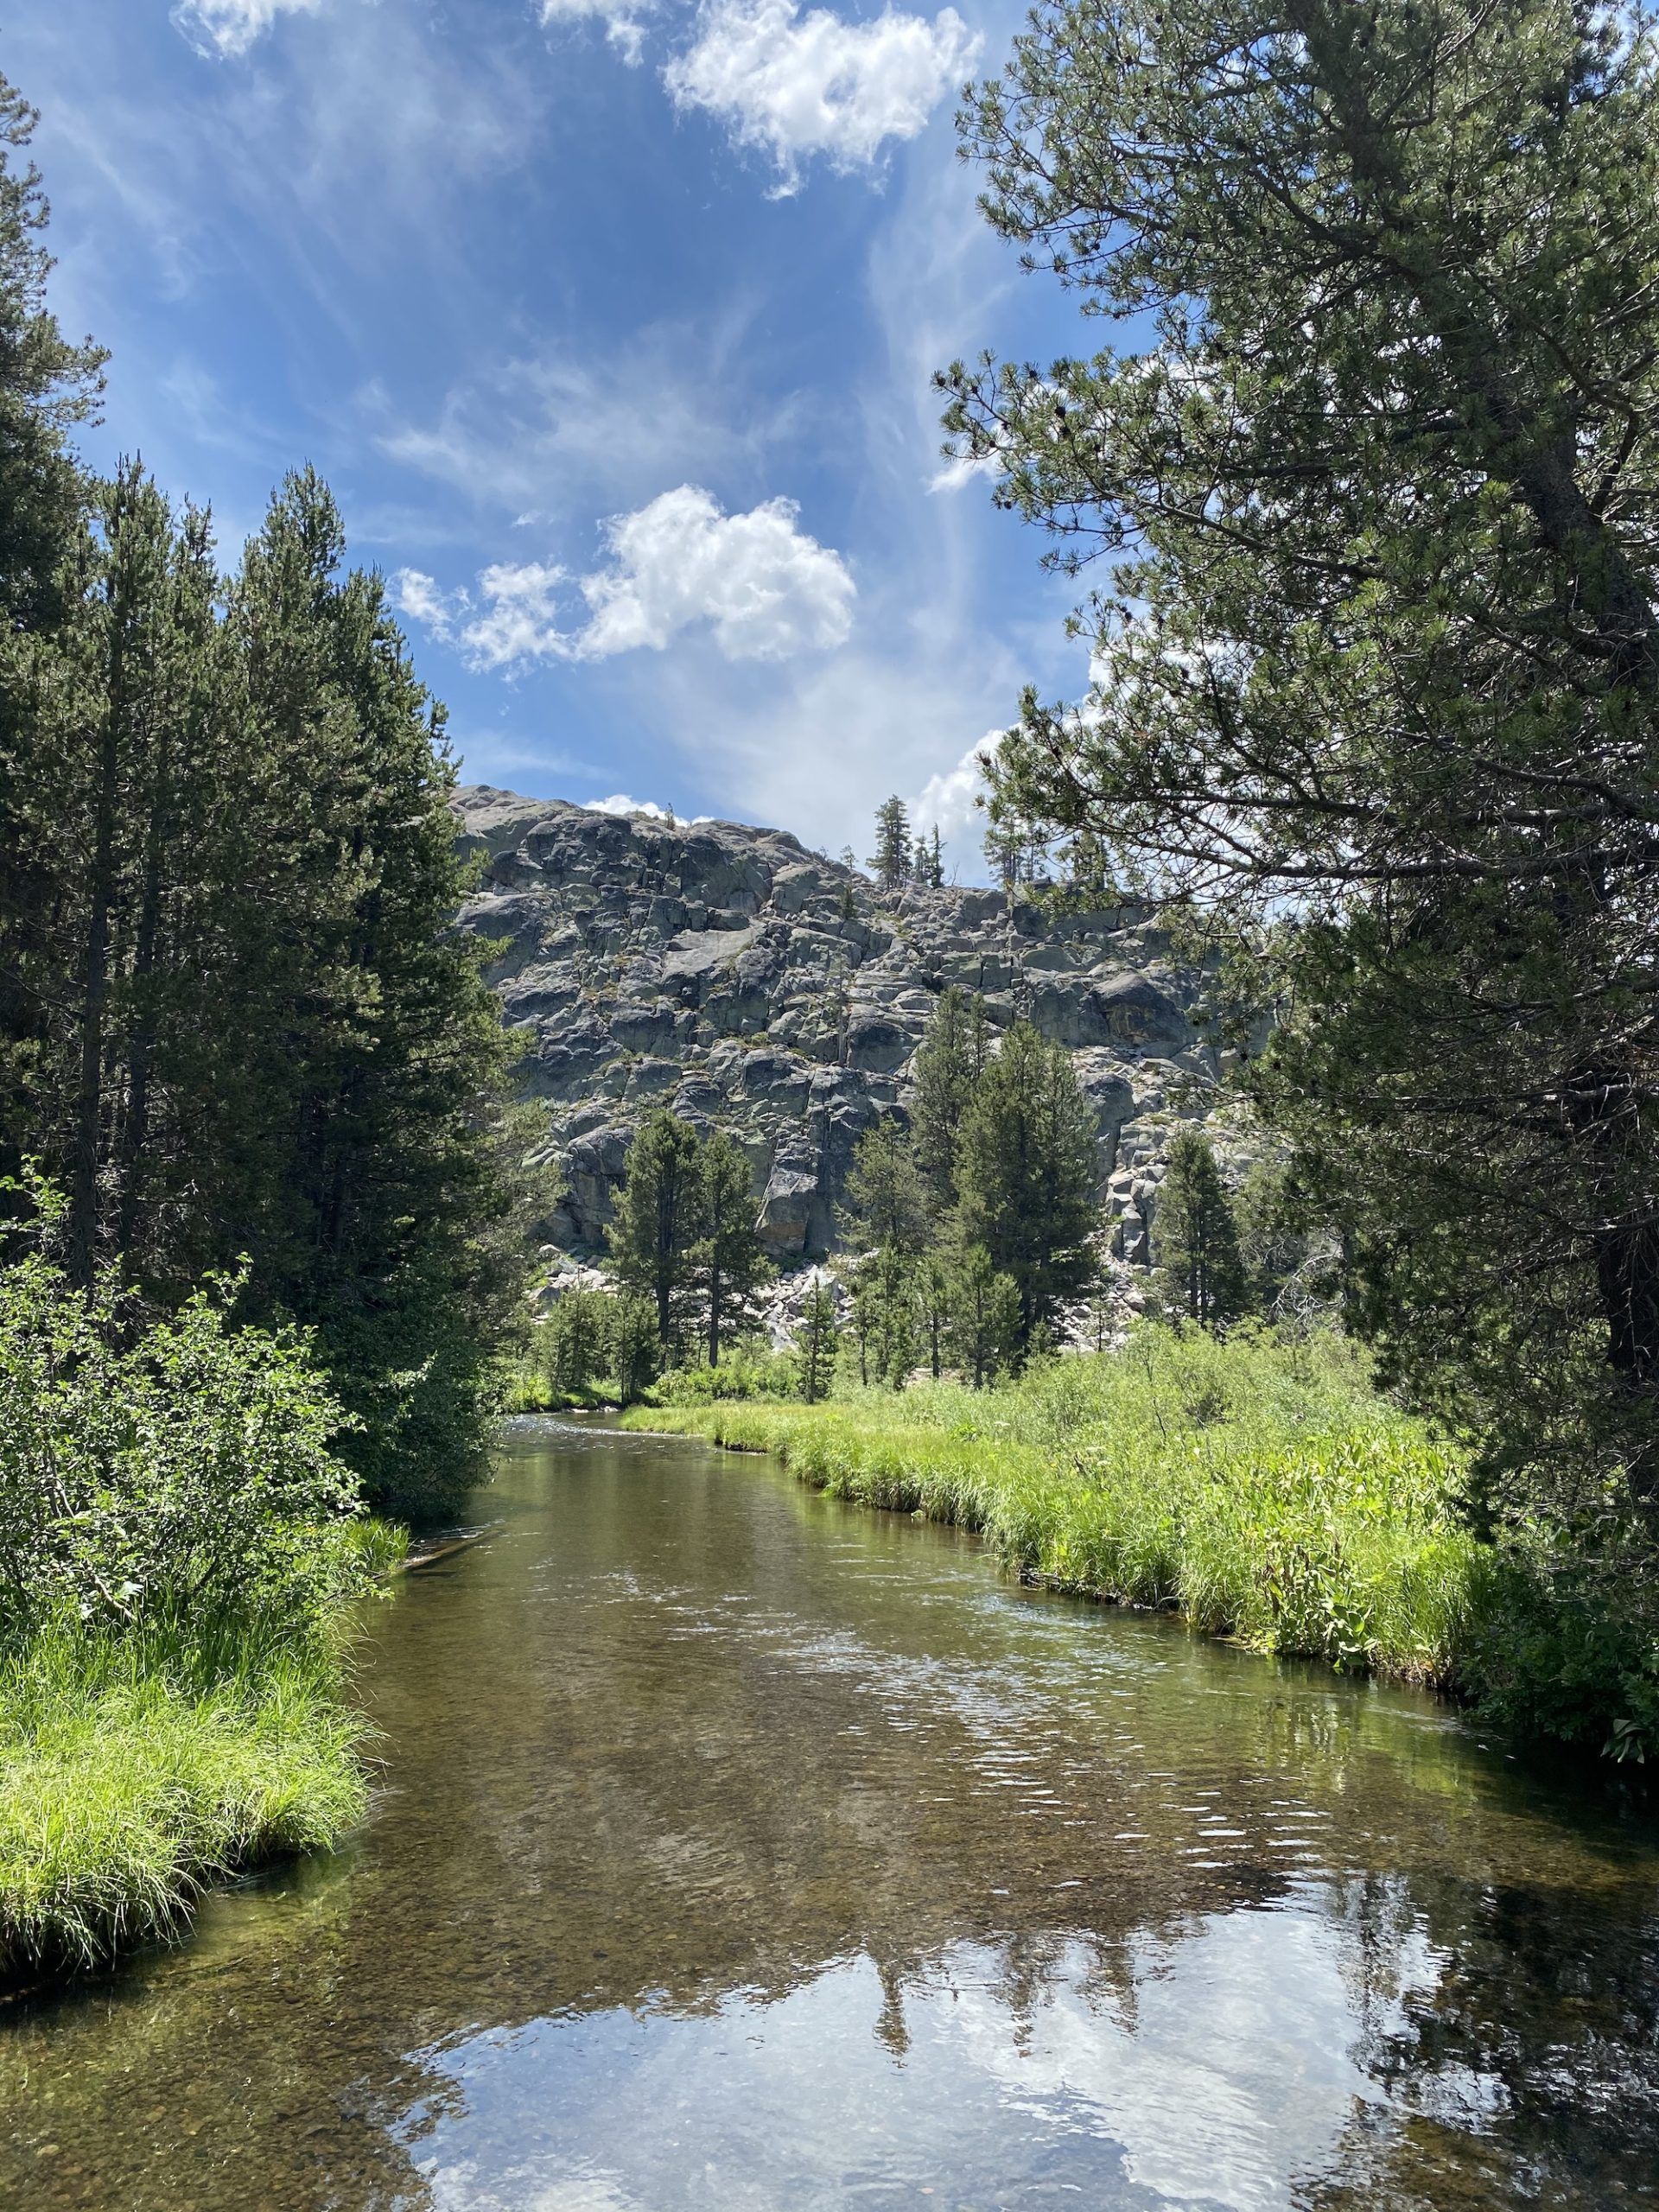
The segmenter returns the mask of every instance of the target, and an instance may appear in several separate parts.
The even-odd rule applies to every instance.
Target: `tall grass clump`
[[[50,1256],[55,1199],[39,1192],[41,1220],[0,1276],[0,1976],[98,1963],[131,1942],[177,1930],[205,1882],[253,1859],[334,1840],[362,1810],[361,1723],[344,1698],[343,1606],[382,1580],[391,1537],[362,1517],[356,1481],[330,1448],[342,1417],[298,1335],[232,1326],[233,1281],[210,1286],[169,1319],[146,1319],[111,1278],[75,1287]]]
[[[991,1391],[924,1382],[900,1392],[857,1391],[818,1407],[736,1402],[636,1414],[634,1423],[706,1435],[727,1446],[775,1451],[804,1479],[833,1495],[980,1530],[1018,1572],[1064,1588],[1180,1612],[1196,1627],[1264,1651],[1320,1658],[1336,1666],[1452,1688],[1462,1680],[1482,1551],[1455,1509],[1463,1470],[1456,1452],[1375,1391],[1363,1353],[1334,1335],[1294,1344],[1257,1332],[1226,1339],[1144,1324],[1117,1352],[1039,1362],[1020,1380]]]

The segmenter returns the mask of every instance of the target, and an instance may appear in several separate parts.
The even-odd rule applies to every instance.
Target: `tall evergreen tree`
[[[855,1147],[842,1215],[855,1250],[891,1249],[905,1261],[914,1257],[928,1243],[931,1233],[924,1188],[919,1176],[910,1135],[893,1116],[883,1116],[861,1136]]]
[[[626,1180],[608,1235],[612,1268],[625,1290],[652,1300],[659,1344],[667,1349],[678,1340],[683,1300],[692,1278],[694,1250],[701,1227],[701,1145],[693,1127],[663,1108],[647,1117],[637,1132],[627,1153]]]
[[[911,1107],[914,1157],[935,1220],[942,1219],[957,1201],[956,1165],[963,1120],[989,1056],[989,1029],[982,999],[952,984],[941,995],[912,1064],[915,1093]]]
[[[820,1277],[812,1286],[794,1337],[798,1368],[800,1395],[810,1404],[827,1395],[833,1375],[839,1329],[834,1299],[827,1283]]]
[[[1102,311],[1156,339],[1084,362],[951,371],[950,416],[965,451],[1001,468],[1001,499],[1053,531],[1062,567],[1106,553],[1116,571],[1084,611],[1099,681],[1083,712],[1027,705],[994,770],[1003,804],[1100,837],[1133,884],[1224,910],[1229,930],[1270,955],[1260,988],[1285,1014],[1255,1085],[1345,1238],[1351,1311],[1424,1398],[1488,1435],[1495,1463],[1575,1493],[1617,1471],[1659,1513],[1659,53],[1646,9],[1529,0],[1484,9],[1310,0],[1267,6],[1211,0],[1051,0],[967,118],[966,150],[984,163],[989,217]]]
[[[875,815],[876,849],[868,864],[882,890],[891,893],[902,889],[910,878],[912,868],[912,847],[907,812],[903,800],[895,795],[884,801]]]
[[[718,1363],[723,1336],[741,1314],[747,1297],[772,1270],[756,1229],[756,1209],[747,1156],[730,1135],[716,1131],[702,1145],[697,1160],[699,1236],[692,1255],[695,1280],[703,1302],[709,1365]]]
[[[1160,1284],[1168,1303],[1205,1328],[1236,1318],[1249,1308],[1249,1276],[1241,1255],[1236,1217],[1209,1141],[1199,1131],[1184,1128],[1171,1144],[1165,1179],[1158,1192],[1151,1248]]]
[[[994,1272],[1012,1277],[1020,1298],[1020,1344],[1027,1345],[1039,1323],[1052,1326],[1061,1305],[1088,1289],[1099,1268],[1090,1239],[1097,1225],[1096,1138],[1091,1117],[1065,1048],[1046,1043],[1028,1023],[1014,1023],[980,1079],[962,1124],[958,1166],[958,1239],[964,1246],[983,1245]]]
[[[954,1360],[965,1371],[974,1389],[982,1388],[1018,1358],[1022,1341],[1022,1313],[1019,1286],[1012,1276],[996,1270],[984,1245],[969,1242],[955,1246],[947,1257],[950,1321],[947,1339]]]

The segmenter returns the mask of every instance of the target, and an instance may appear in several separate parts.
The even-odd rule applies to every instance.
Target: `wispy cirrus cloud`
[[[541,563],[496,563],[480,572],[475,590],[445,591],[426,572],[404,568],[393,577],[393,598],[401,613],[457,648],[474,668],[512,670],[543,660],[593,661],[641,649],[660,651],[685,630],[705,626],[726,659],[766,661],[841,645],[850,631],[856,586],[841,556],[800,529],[797,504],[781,497],[728,516],[706,489],[686,484],[606,524],[608,564],[577,580],[558,566]],[[580,599],[588,620],[572,625],[564,613]]]
[[[281,15],[287,13],[317,14],[322,0],[183,0],[174,10],[172,21],[200,52],[230,57],[245,54]]]
[[[842,171],[870,167],[887,141],[916,137],[942,99],[972,69],[981,43],[954,9],[945,6],[933,20],[888,9],[870,22],[849,22],[822,8],[802,14],[796,0],[709,0],[699,18],[696,41],[665,67],[663,79],[677,105],[705,110],[724,122],[734,143],[769,154],[779,173],[779,194],[798,189],[801,163],[817,155]]]
[[[645,27],[641,18],[653,12],[654,0],[540,0],[539,11],[541,22],[547,27],[585,22],[602,23],[607,36],[629,66],[637,66],[642,59]]]

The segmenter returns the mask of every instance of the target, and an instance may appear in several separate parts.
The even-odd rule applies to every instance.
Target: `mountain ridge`
[[[996,1027],[1022,1015],[1070,1051],[1096,1124],[1098,1192],[1122,1257],[1144,1262],[1165,1132],[1222,1070],[1198,1026],[1205,976],[1181,962],[1148,907],[1128,903],[1096,912],[1068,912],[983,887],[906,888],[893,893],[783,830],[602,810],[477,784],[454,795],[460,848],[481,858],[484,881],[461,910],[460,927],[487,948],[486,974],[520,1046],[518,1083],[548,1108],[547,1154],[563,1168],[568,1192],[548,1230],[552,1243],[576,1254],[600,1251],[638,1122],[661,1103],[700,1126],[728,1128],[748,1154],[761,1236],[781,1265],[820,1259],[839,1243],[837,1213],[857,1138],[883,1113],[906,1112],[912,1057],[939,996],[950,982],[979,992]]]

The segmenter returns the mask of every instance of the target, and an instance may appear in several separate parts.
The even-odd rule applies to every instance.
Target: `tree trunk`
[[[96,1242],[99,1133],[102,1117],[105,1018],[108,992],[109,939],[118,757],[117,710],[112,703],[105,718],[99,753],[91,892],[84,958],[79,1067],[70,1154],[70,1202],[67,1227],[67,1264],[70,1280],[83,1286],[92,1281]]]

